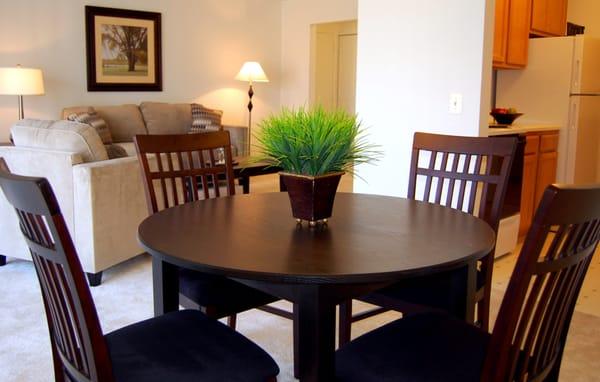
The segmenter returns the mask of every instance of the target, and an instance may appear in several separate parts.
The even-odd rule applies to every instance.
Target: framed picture
[[[86,22],[87,76],[88,91],[162,91],[161,54],[161,13],[89,6],[85,6]]]

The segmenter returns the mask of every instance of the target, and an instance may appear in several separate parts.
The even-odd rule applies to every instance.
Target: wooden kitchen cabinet
[[[496,5],[496,18],[494,42],[494,56],[493,67],[499,69],[516,69],[525,67],[527,63],[528,43],[530,27],[531,7],[531,0],[497,0]]]
[[[545,190],[547,186],[555,182],[558,156],[558,138],[559,136],[557,131],[549,131],[538,133],[527,133],[525,137],[526,141],[524,150],[523,163],[520,208],[520,217],[519,236],[525,235],[531,226],[534,214]]]
[[[495,7],[495,23],[494,38],[493,59],[494,63],[502,63],[506,61],[507,41],[508,21],[510,0],[496,0]]]
[[[531,0],[532,2],[530,33],[537,36],[564,36],[566,29],[567,0]]]
[[[532,222],[535,209],[534,202],[534,198],[536,187],[537,168],[538,164],[539,136],[535,135],[529,135],[525,137],[526,139],[523,161],[521,193],[520,208],[520,215],[519,236],[524,235],[528,230]]]

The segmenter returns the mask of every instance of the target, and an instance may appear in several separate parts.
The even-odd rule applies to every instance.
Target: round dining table
[[[473,311],[477,261],[491,252],[495,242],[495,234],[487,223],[466,213],[438,205],[395,197],[346,193],[337,193],[332,216],[327,223],[311,227],[306,224],[298,224],[292,217],[287,193],[267,193],[232,196],[199,201],[169,208],[148,217],[139,226],[138,237],[142,246],[153,258],[154,315],[179,309],[178,296],[178,267],[225,276],[294,303],[294,325],[298,331],[298,372],[301,381],[334,381],[335,327],[335,309],[337,304],[387,286],[403,279],[465,267],[468,271],[464,287],[467,310],[466,315]]]

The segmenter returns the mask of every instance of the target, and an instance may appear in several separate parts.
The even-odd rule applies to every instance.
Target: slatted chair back
[[[4,162],[0,172],[0,185],[8,201],[16,210],[22,232],[28,245],[40,284],[50,335],[54,364],[55,380],[60,381],[112,381],[113,377],[107,345],[103,336],[95,307],[82,268],[59,206],[49,182],[43,178],[26,177],[10,174]]]
[[[414,136],[409,178],[408,198],[438,204],[462,211],[484,219],[497,233],[510,173],[518,141],[516,137],[466,137],[431,134],[417,132]],[[482,276],[477,278],[483,281],[483,287],[476,292],[477,306],[477,323],[487,331],[489,324],[489,311],[494,249],[491,254],[483,258],[479,265],[479,271]]]
[[[600,187],[582,187],[566,188],[554,185],[546,188],[514,270],[493,331],[481,381],[524,381],[557,380],[563,351],[574,307],[586,273],[600,238]]]
[[[408,198],[442,205],[463,211],[483,219],[497,232],[508,179],[517,143],[517,137],[503,137],[493,138],[450,136],[416,132],[414,136],[409,181]]]
[[[227,197],[235,194],[234,178],[229,131],[218,131],[199,134],[163,135],[139,135],[134,138],[145,182],[145,188],[149,212],[155,213],[163,209],[184,203],[221,196],[222,191],[218,181],[226,181],[225,190]]]

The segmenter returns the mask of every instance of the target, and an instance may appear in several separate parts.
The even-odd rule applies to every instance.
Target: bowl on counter
[[[511,125],[516,119],[522,115],[524,114],[522,113],[503,113],[491,112],[490,115],[492,115],[496,122],[497,123],[501,125]]]

